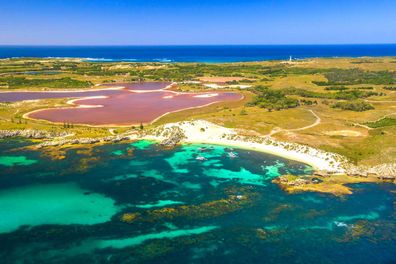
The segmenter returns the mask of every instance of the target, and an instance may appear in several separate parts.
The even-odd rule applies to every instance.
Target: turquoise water
[[[4,233],[14,231],[23,226],[37,226],[45,224],[60,224],[64,225],[77,224],[95,224],[107,222],[118,211],[112,199],[99,194],[94,194],[86,195],[84,190],[74,183],[65,183],[61,184],[48,184],[32,185],[7,189],[0,192],[0,211],[5,212],[0,221],[0,233]]]
[[[8,167],[17,166],[29,165],[33,164],[37,162],[37,160],[29,159],[24,156],[0,156],[0,165]]]
[[[97,146],[91,152],[68,149],[65,160],[53,160],[39,151],[25,150],[21,147],[32,143],[16,139],[0,140],[0,257],[4,263],[203,263],[281,263],[393,263],[396,259],[395,184],[357,184],[352,186],[354,194],[343,197],[314,193],[287,194],[270,181],[280,175],[287,174],[303,175],[312,171],[309,166],[263,153],[220,146],[198,144],[181,146],[167,151],[151,141]]]

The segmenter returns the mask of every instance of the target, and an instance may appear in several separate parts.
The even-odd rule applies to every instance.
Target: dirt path
[[[385,100],[381,101],[369,100],[365,99],[367,100],[363,100],[370,103],[396,103],[396,100]]]
[[[115,130],[116,129],[109,129],[109,133],[112,135],[116,135]]]
[[[269,136],[271,136],[280,132],[289,132],[300,131],[308,129],[316,126],[320,124],[321,123],[321,119],[313,110],[309,110],[307,111],[311,112],[313,116],[314,115],[316,119],[315,122],[310,125],[306,126],[300,128],[290,129],[274,128],[268,135]]]
[[[371,121],[366,121],[369,122],[376,122],[387,117],[394,115],[396,115],[396,112],[392,112],[394,113],[387,114],[375,120]],[[374,128],[372,128],[367,126],[359,123],[353,123],[353,125],[365,128],[365,129],[370,130]]]

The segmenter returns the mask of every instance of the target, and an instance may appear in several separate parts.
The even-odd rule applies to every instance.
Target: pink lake
[[[83,91],[47,92],[18,92],[0,93],[0,101],[8,101],[12,102],[24,100],[31,100],[49,98],[75,98],[68,102],[72,104],[70,107],[37,110],[26,115],[30,118],[44,120],[57,123],[65,123],[82,124],[98,126],[115,125],[125,126],[143,123],[150,123],[154,121],[165,114],[191,108],[201,107],[218,102],[229,102],[241,100],[243,96],[237,93],[216,91],[214,92],[192,93],[182,93],[171,91],[165,89],[170,87],[171,83],[149,82],[144,83],[112,84],[101,86],[99,90]]]

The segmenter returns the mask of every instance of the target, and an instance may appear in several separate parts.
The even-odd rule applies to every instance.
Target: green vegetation
[[[256,94],[256,96],[252,102],[248,103],[248,106],[258,106],[261,108],[265,108],[270,111],[274,110],[278,110],[298,107],[300,102],[296,99],[286,97],[282,91],[272,90],[266,87],[258,86],[253,89]]]
[[[391,118],[385,117],[387,118],[383,118],[374,122],[368,122],[364,124],[371,128],[378,128],[390,126],[395,126],[396,124],[396,120],[395,118]]]
[[[363,86],[361,87],[354,87],[354,89],[361,90],[372,90],[375,88],[371,86]]]
[[[344,110],[348,110],[352,111],[361,112],[370,110],[374,109],[374,106],[364,101],[358,100],[354,101],[348,102],[338,102],[332,105],[333,108],[338,108]]]
[[[359,69],[332,69],[324,73],[325,77],[329,80],[326,82],[322,82],[316,81],[315,84],[320,86],[337,85],[343,85],[366,84],[396,84],[396,72],[384,71],[366,71]]]
[[[76,80],[69,77],[67,77],[56,79],[28,79],[24,77],[4,77],[0,79],[0,83],[5,84],[11,89],[20,88],[44,87],[47,88],[86,88],[92,86],[92,82]]]
[[[292,88],[288,88],[283,90],[284,93],[288,95],[297,95],[302,97],[311,98],[331,99],[340,100],[355,100],[361,98],[366,98],[372,96],[378,96],[382,94],[370,91],[350,90],[344,91],[340,91],[333,93],[328,93],[318,92],[301,89]]]
[[[396,91],[396,86],[387,86],[383,87],[383,89],[392,91]]]
[[[323,89],[330,91],[342,91],[350,89],[344,86],[328,86],[330,87],[326,87]]]

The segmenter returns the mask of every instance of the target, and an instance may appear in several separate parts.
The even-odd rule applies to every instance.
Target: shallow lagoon
[[[64,160],[52,160],[37,151],[12,150],[30,143],[15,139],[0,142],[0,160],[7,161],[0,163],[0,209],[3,215],[0,219],[0,256],[5,263],[27,260],[33,263],[103,262],[118,263],[199,263],[204,262],[264,263],[393,263],[396,259],[395,186],[390,184],[359,184],[354,186],[354,194],[343,197],[315,193],[287,194],[271,183],[272,179],[283,174],[302,174],[311,172],[310,167],[300,163],[261,153],[210,145],[186,145],[170,150],[163,150],[157,145],[147,141],[99,146],[85,152],[69,149]],[[121,220],[125,212],[134,216],[127,222]]]
[[[26,100],[63,98],[75,98],[72,103],[78,107],[69,107],[42,109],[36,110],[27,114],[30,118],[46,120],[51,122],[96,125],[108,125],[112,124],[125,125],[130,125],[144,123],[151,123],[156,119],[168,113],[185,109],[199,107],[218,102],[228,102],[241,100],[244,97],[240,94],[231,92],[224,92],[182,93],[166,90],[170,83],[160,82],[145,82],[141,83],[130,83],[108,84],[96,90],[76,91],[45,91],[27,92],[23,91],[11,92],[0,92],[0,102],[16,102]]]

